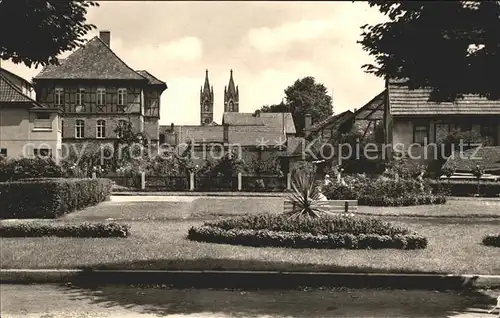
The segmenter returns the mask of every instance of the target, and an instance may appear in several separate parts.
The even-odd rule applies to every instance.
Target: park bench
[[[348,214],[355,214],[358,209],[358,200],[328,200],[326,201],[321,201],[321,206],[331,213]],[[284,203],[284,212],[289,212],[295,210],[294,203],[285,198]]]

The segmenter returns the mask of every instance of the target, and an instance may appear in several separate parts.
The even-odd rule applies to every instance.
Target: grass
[[[189,197],[178,200],[172,197],[172,202],[106,202],[79,212],[67,215],[58,222],[71,222],[85,220],[99,220],[111,218],[131,225],[130,236],[125,239],[103,238],[0,238],[2,268],[87,268],[154,269],[197,269],[313,271],[427,272],[465,274],[500,274],[500,249],[481,245],[483,235],[498,231],[500,220],[482,218],[421,218],[385,217],[389,221],[398,222],[427,237],[430,245],[424,250],[333,250],[270,248],[258,248],[187,241],[187,232],[191,226],[200,224],[205,220],[224,215],[236,215],[255,212],[275,212],[281,210],[282,198],[197,198]],[[426,207],[425,211],[440,211],[444,214],[457,213],[464,215],[459,208],[464,202],[447,202],[448,209],[436,210],[435,206]],[[488,208],[479,205],[474,208],[483,213]],[[403,211],[413,208],[397,208]],[[495,210],[499,213],[498,205]]]

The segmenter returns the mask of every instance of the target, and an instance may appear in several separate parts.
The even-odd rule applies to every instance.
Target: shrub
[[[484,237],[482,242],[483,242],[484,245],[489,246],[500,247],[500,234],[492,234]]]
[[[323,187],[323,191],[329,200],[358,200],[358,205],[383,206],[404,206],[428,204],[442,204],[446,202],[446,197],[442,194],[432,194],[432,188],[428,183],[410,179],[402,179],[396,180],[385,178],[372,179],[359,175],[355,177],[346,177],[346,186],[335,182]]]
[[[285,214],[277,215],[263,214],[226,219],[213,222],[207,222],[200,226],[190,228],[188,238],[192,240],[208,242],[255,246],[267,246],[305,248],[346,248],[351,249],[384,248],[419,249],[427,247],[427,239],[405,228],[393,225],[375,218],[366,218],[325,215],[317,218],[305,217],[291,218]]]
[[[478,180],[430,180],[429,183],[434,192],[439,191],[445,188],[449,195],[458,196],[471,196],[477,193]],[[485,197],[497,197],[500,193],[500,182],[490,181],[479,181],[479,195]]]
[[[107,179],[41,179],[39,180],[24,180],[13,182],[6,182],[0,183],[0,201],[1,211],[0,218],[56,218],[64,214],[80,209],[97,204],[105,200],[110,196],[112,185],[111,181]]]
[[[62,177],[65,175],[63,168],[57,164],[53,159],[36,157],[37,158],[7,159],[0,161],[0,182],[13,181],[25,178]]]
[[[129,226],[125,224],[121,224],[113,222],[109,223],[89,223],[85,222],[81,224],[50,223],[44,224],[31,222],[29,223],[7,224],[0,224],[0,237],[44,237],[48,236],[67,237],[127,237],[129,234]]]

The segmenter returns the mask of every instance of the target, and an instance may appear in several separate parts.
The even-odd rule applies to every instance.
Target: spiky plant
[[[315,183],[315,175],[313,171],[302,170],[294,172],[291,185],[292,187],[292,191],[289,196],[288,201],[291,207],[284,212],[292,217],[306,216],[309,217],[319,217],[321,214],[326,212],[323,205],[324,201],[320,201],[323,196],[319,187]]]

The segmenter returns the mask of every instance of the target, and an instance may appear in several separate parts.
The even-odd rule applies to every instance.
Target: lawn
[[[261,248],[193,242],[186,239],[188,229],[206,220],[222,216],[262,212],[275,212],[281,210],[282,198],[198,198],[188,197],[180,200],[172,198],[170,202],[108,202],[64,217],[61,222],[112,219],[131,224],[131,236],[125,239],[103,238],[0,238],[2,268],[82,268],[86,267],[132,269],[199,269],[313,271],[430,272],[465,274],[500,274],[500,248],[481,246],[481,239],[485,234],[498,232],[500,228],[500,219],[486,218],[445,218],[383,217],[389,221],[398,222],[429,238],[429,246],[423,250],[338,250]],[[460,213],[463,200],[446,203],[447,210],[434,210],[446,213]],[[428,206],[421,211],[432,211],[436,207]],[[413,208],[397,208],[401,211],[413,211]],[[497,205],[491,208],[500,213]],[[490,211],[485,206],[481,211]]]

